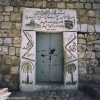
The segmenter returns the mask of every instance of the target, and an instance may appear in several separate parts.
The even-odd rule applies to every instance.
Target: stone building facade
[[[22,22],[23,10],[25,8],[39,8],[44,9],[48,8],[53,9],[57,8],[60,9],[72,9],[76,10],[77,14],[77,32],[78,48],[77,46],[78,52],[78,70],[79,84],[79,88],[83,88],[86,84],[91,84],[89,83],[96,84],[100,84],[100,38],[100,0],[41,0],[43,1],[37,0],[1,0],[0,3],[0,86],[1,88],[6,87],[7,87],[11,90],[18,90],[20,89],[19,85],[20,81],[19,73],[20,63],[20,57],[21,37]]]

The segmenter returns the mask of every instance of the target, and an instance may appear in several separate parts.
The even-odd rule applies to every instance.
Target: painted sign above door
[[[75,31],[77,30],[76,17],[76,11],[74,10],[58,9],[37,9],[25,8],[23,14],[24,18],[23,16],[23,23],[22,27],[23,25],[22,29],[25,30],[36,30],[39,31],[37,30],[41,31],[39,30],[43,31],[41,30],[46,31]]]

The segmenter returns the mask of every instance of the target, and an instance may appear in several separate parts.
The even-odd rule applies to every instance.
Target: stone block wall
[[[99,35],[100,33],[96,32],[87,32],[81,33],[83,32],[78,32],[78,54],[79,60],[78,58],[79,64],[78,62],[79,74],[79,83],[82,87],[83,86],[90,83],[91,84],[100,84],[100,77],[99,79],[100,71],[100,52],[99,54],[100,50],[100,42]]]
[[[77,11],[77,15],[78,29],[77,27],[78,35],[78,50],[79,70],[79,86],[84,86],[84,85],[89,83],[100,84],[100,38],[100,0],[40,0],[0,0],[0,88],[3,87],[7,87],[11,90],[19,90],[19,78],[20,56],[21,36],[22,14],[23,16],[22,12],[24,8],[39,8],[43,9],[48,8],[54,9],[57,8],[70,9],[74,9]]]

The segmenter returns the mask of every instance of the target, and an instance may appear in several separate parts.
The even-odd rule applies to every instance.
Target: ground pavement
[[[57,90],[59,91],[45,91],[31,92],[29,93],[25,92],[27,93],[23,92],[16,91],[5,93],[8,95],[3,95],[3,93],[0,97],[0,100],[100,100],[100,99],[93,98],[88,95],[85,91],[83,91],[77,90],[79,91],[71,90],[63,91]]]

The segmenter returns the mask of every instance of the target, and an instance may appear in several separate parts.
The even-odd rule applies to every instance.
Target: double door
[[[63,52],[62,33],[37,33],[36,36],[36,81],[39,82],[62,82],[63,78],[62,79],[63,75],[63,71],[62,67],[63,63]]]

